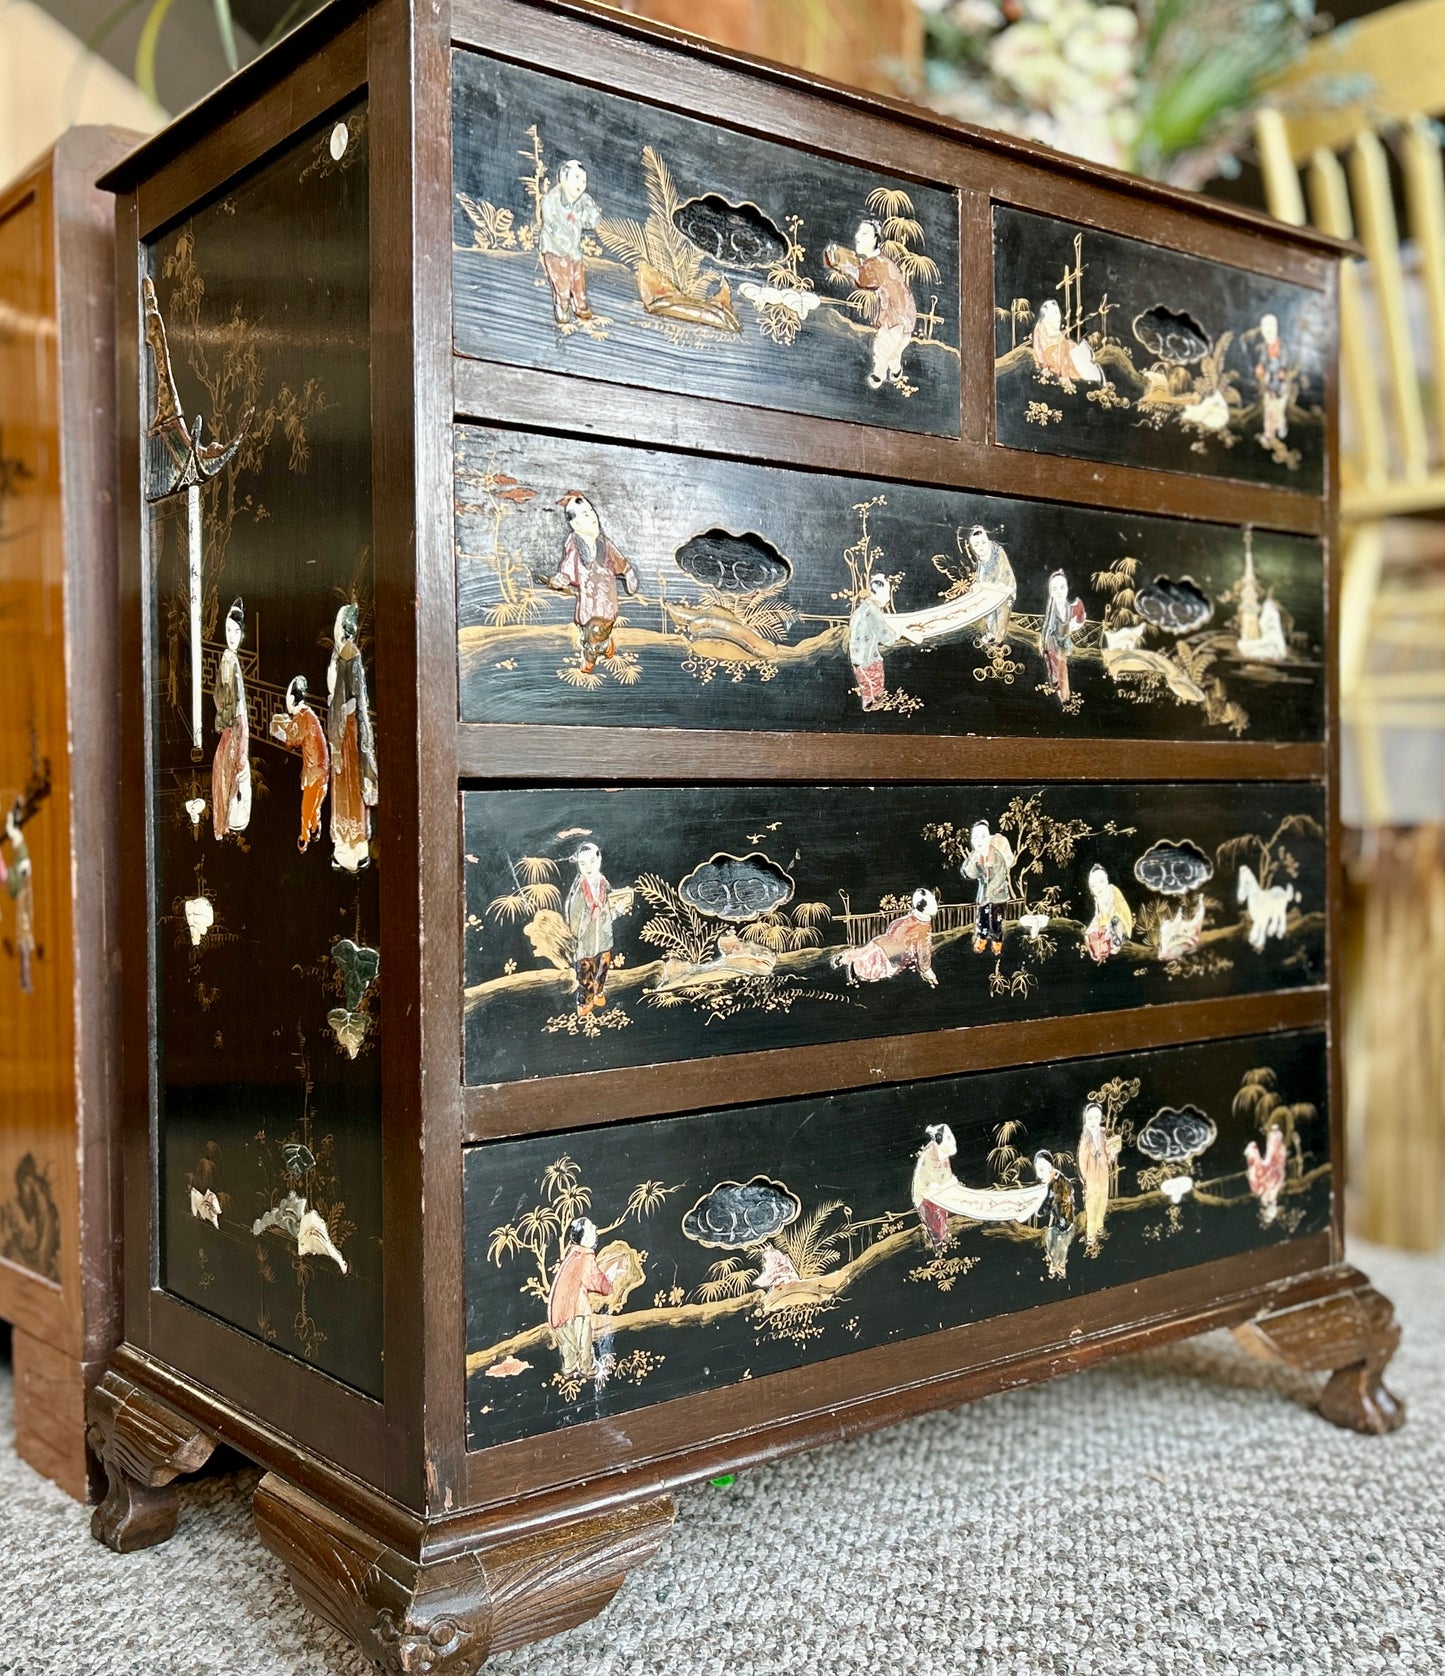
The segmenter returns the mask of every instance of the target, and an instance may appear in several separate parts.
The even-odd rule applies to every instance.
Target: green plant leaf
[[[160,103],[156,82],[156,61],[160,32],[174,0],[153,0],[137,43],[135,63],[135,79],[142,92],[156,104]]]
[[[88,52],[96,52],[117,26],[128,16],[146,4],[149,0],[120,0],[119,4],[104,15],[94,27],[82,38],[83,44]]]
[[[223,53],[229,71],[235,74],[239,64],[230,0],[213,0],[213,4]]]

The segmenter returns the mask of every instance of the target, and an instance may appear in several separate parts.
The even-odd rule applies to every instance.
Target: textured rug
[[[1130,1672],[1319,1676],[1445,1671],[1445,1262],[1356,1248],[1350,1254],[1395,1301],[1406,1332],[1390,1383],[1411,1409],[1405,1429],[1382,1441],[1334,1431],[1307,1409],[1314,1382],[1247,1360],[1226,1335],[1213,1335],[897,1428],[678,1496],[678,1523],[657,1562],[632,1575],[602,1617],[548,1643],[494,1661],[496,1676],[778,1676],[906,1676],[1110,1676]],[[186,1490],[179,1534],[165,1547],[119,1559],[90,1541],[85,1514],[3,1449],[0,1453],[0,1672],[12,1676],[361,1676],[370,1667],[296,1603],[280,1565],[260,1548],[248,1515],[254,1471],[205,1480]],[[0,1437],[9,1438],[9,1368],[0,1381]]]

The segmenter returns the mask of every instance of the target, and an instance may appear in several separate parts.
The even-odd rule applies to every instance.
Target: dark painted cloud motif
[[[778,909],[792,897],[795,883],[782,867],[760,852],[753,852],[743,858],[720,852],[699,865],[679,883],[679,893],[685,902],[707,916],[735,922],[748,921]]]
[[[778,226],[756,205],[749,203],[734,205],[716,193],[710,193],[681,204],[673,213],[673,223],[688,241],[719,262],[738,267],[766,269],[780,264],[787,257],[788,243]]]
[[[795,1221],[801,1212],[801,1200],[783,1184],[758,1175],[745,1183],[723,1181],[699,1199],[681,1220],[685,1236],[707,1247],[722,1249],[746,1249],[771,1238]]]
[[[1185,577],[1176,582],[1163,575],[1136,592],[1135,608],[1147,622],[1169,633],[1180,634],[1191,632],[1207,624],[1213,616],[1214,607],[1211,599],[1191,578]]]
[[[1187,840],[1157,842],[1135,861],[1134,877],[1149,889],[1165,895],[1180,896],[1199,890],[1213,875],[1213,864],[1198,846]]]
[[[792,564],[771,543],[756,533],[734,534],[718,527],[693,537],[675,552],[675,562],[689,577],[724,594],[751,594],[775,591],[787,585],[793,574]]]
[[[1143,1154],[1158,1163],[1183,1164],[1191,1161],[1210,1147],[1218,1135],[1216,1125],[1198,1108],[1191,1104],[1178,1108],[1168,1107],[1160,1109],[1138,1134],[1135,1144]]]
[[[1207,331],[1194,317],[1183,311],[1175,311],[1161,305],[1157,305],[1135,317],[1132,329],[1136,338],[1151,354],[1164,361],[1176,364],[1188,364],[1199,361],[1212,348],[1212,341]]]

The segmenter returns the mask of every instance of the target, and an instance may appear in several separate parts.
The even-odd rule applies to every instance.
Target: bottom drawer
[[[1180,1269],[1317,1233],[1329,1226],[1332,1198],[1325,1036],[1311,1029],[882,1087],[474,1145],[465,1154],[468,1442],[476,1450]]]

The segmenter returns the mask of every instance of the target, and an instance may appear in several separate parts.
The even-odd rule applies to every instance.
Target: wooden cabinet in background
[[[25,1459],[79,1499],[90,1493],[84,1400],[120,1335],[117,908],[120,802],[115,528],[113,265],[110,200],[92,182],[134,139],[114,131],[80,127],[0,193],[0,1318],[13,1324],[17,1449]]]

